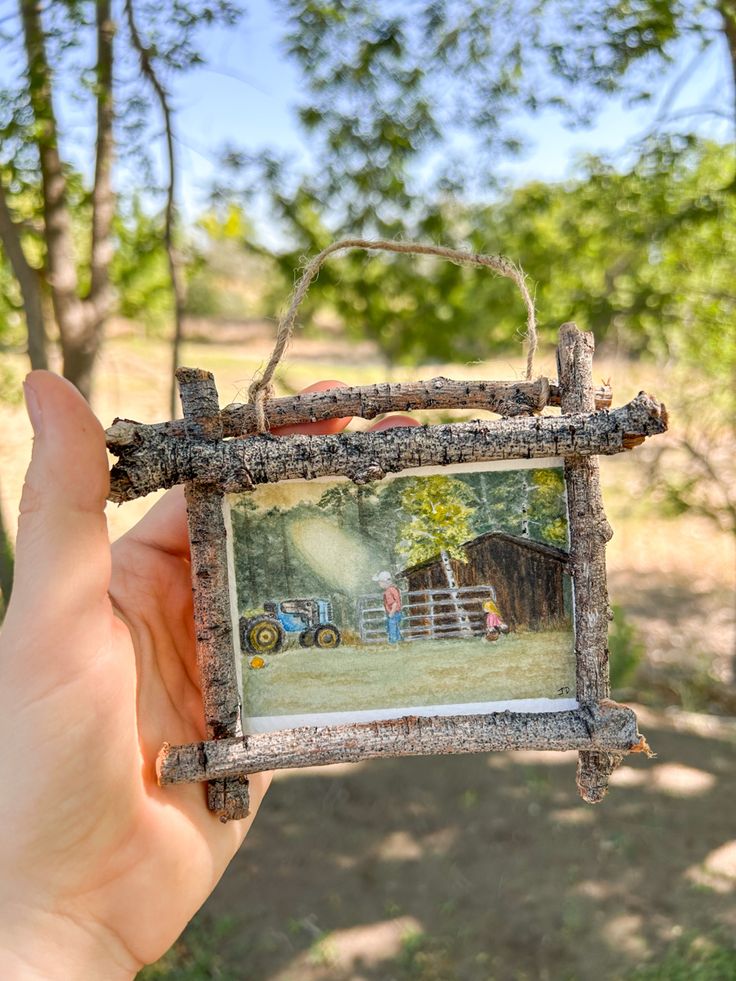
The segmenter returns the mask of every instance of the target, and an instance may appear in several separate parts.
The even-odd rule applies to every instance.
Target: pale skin
[[[14,590],[0,638],[0,787],[0,975],[4,979],[59,979],[75,981],[129,979],[168,949],[213,889],[247,833],[269,783],[269,773],[250,778],[251,817],[224,825],[207,809],[202,785],[158,788],[153,762],[163,742],[188,743],[205,737],[195,657],[185,509],[181,487],[168,492],[130,532],[110,547],[104,511],[108,488],[108,468],[102,427],[76,390],[49,372],[32,372],[26,381],[26,401],[35,433],[33,453],[21,501]],[[349,419],[287,429],[315,434],[340,431]],[[371,428],[417,424],[409,418],[394,416]],[[306,391],[335,386],[337,382],[319,382]]]

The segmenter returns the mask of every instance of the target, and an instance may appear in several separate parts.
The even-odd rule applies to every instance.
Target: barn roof
[[[569,559],[569,553],[562,549],[530,539],[502,532],[493,531],[482,534],[461,544],[466,550],[491,540],[505,541],[525,550],[532,551],[551,559],[563,563],[567,563]],[[439,555],[416,564],[401,571],[398,576],[406,576],[420,570],[436,564],[440,559]]]

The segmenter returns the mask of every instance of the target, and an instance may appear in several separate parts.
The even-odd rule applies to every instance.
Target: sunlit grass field
[[[533,633],[510,634],[491,644],[482,638],[410,641],[398,645],[342,646],[334,650],[304,649],[296,646],[266,657],[266,667],[256,670],[249,667],[248,657],[244,658],[245,717],[352,711],[386,708],[534,698],[575,697],[575,671],[571,631],[558,630]]]

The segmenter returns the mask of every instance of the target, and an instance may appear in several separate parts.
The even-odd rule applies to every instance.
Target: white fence
[[[403,640],[426,639],[443,639],[484,635],[486,614],[482,608],[483,602],[495,597],[495,590],[489,584],[451,589],[436,589],[402,592],[402,616],[400,628]],[[376,594],[361,596],[357,603],[357,617],[361,640],[365,644],[386,643],[387,639],[386,615],[382,602]]]

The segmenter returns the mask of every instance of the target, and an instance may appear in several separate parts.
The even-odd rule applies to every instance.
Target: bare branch
[[[307,393],[286,397],[269,399],[266,403],[266,418],[270,429],[350,416],[369,419],[388,412],[421,410],[478,409],[509,417],[540,412],[547,406],[560,406],[559,387],[544,377],[531,381],[461,381],[440,377],[424,381],[374,384]],[[163,436],[182,437],[187,433],[183,419],[157,424],[144,424],[118,418],[106,432],[108,449],[114,453],[153,437]],[[257,432],[256,410],[252,404],[230,404],[220,411],[224,437],[236,437]],[[595,392],[595,409],[610,408],[612,400],[611,387],[605,384]]]
[[[29,356],[32,369],[44,369],[48,367],[46,348],[46,336],[41,288],[39,274],[28,262],[24,253],[20,236],[20,227],[13,219],[7,202],[6,191],[0,180],[0,239],[20,288],[23,301],[27,330]]]
[[[45,228],[47,276],[64,354],[66,375],[67,360],[78,336],[83,330],[80,302],[77,293],[78,284],[71,219],[68,207],[66,181],[58,148],[58,128],[53,104],[52,75],[47,55],[39,0],[26,0],[20,7],[27,61],[28,89],[36,126],[43,192]]]
[[[113,142],[113,42],[115,29],[111,14],[111,0],[99,0],[96,4],[97,48],[96,81],[97,114],[96,161],[94,184],[92,192],[92,233],[88,303],[95,308],[90,312],[89,319],[94,329],[108,313],[113,300],[109,276],[109,268],[113,253],[111,234],[115,203],[111,180],[114,147]]]
[[[330,475],[345,476],[359,484],[383,478],[385,474],[418,467],[502,460],[619,453],[642,443],[646,436],[664,432],[667,426],[666,410],[643,392],[633,400],[616,410],[570,416],[521,418],[411,428],[401,427],[375,432],[356,432],[325,436],[294,435],[282,440],[269,434],[213,443],[198,440],[161,436],[125,448],[112,471],[110,500],[117,503],[141,497],[157,489],[195,480],[229,492],[248,490],[257,484]]]
[[[183,330],[184,286],[175,249],[176,201],[177,170],[174,144],[173,117],[168,94],[156,71],[153,53],[143,42],[136,23],[132,0],[125,0],[125,12],[133,46],[138,54],[141,70],[154,92],[163,116],[169,175],[166,200],[164,237],[169,267],[171,285],[174,302],[174,333],[172,341],[172,360],[170,402],[170,414],[173,418],[176,412],[177,393],[175,375],[180,359],[180,349]]]
[[[479,716],[406,717],[384,721],[338,726],[315,726],[177,746],[164,745],[157,760],[157,774],[160,785],[227,778],[278,768],[289,768],[358,761],[371,758],[466,753],[531,749],[559,751],[573,749],[622,754],[648,751],[647,743],[638,731],[636,717],[630,708],[604,700],[600,704],[569,711],[532,714],[505,712]]]

